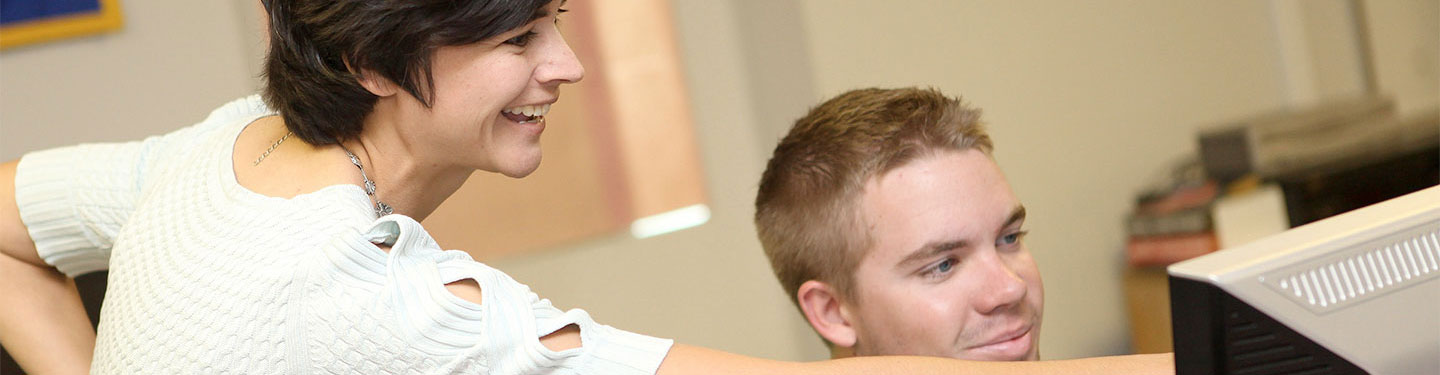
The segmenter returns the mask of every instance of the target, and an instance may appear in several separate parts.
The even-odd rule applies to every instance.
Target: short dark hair
[[[337,143],[357,136],[378,98],[361,86],[358,80],[361,71],[373,72],[394,83],[428,107],[434,99],[431,59],[436,48],[475,43],[524,25],[544,15],[549,0],[262,0],[269,17],[270,44],[264,70],[266,103],[281,115],[289,129],[306,142],[317,145]]]
[[[858,212],[858,201],[868,181],[919,158],[943,150],[977,150],[990,156],[993,145],[981,122],[980,110],[969,106],[934,89],[910,88],[884,89],[871,88],[849,91],[822,103],[796,122],[786,137],[777,145],[760,182],[756,201],[755,225],[764,250],[779,281],[798,307],[798,289],[807,280],[817,280],[832,285],[844,296],[854,297],[853,273],[871,243],[864,220]]]

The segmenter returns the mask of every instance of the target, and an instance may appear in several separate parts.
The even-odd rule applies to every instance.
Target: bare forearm
[[[72,281],[52,268],[35,266],[0,254],[0,341],[6,349],[27,372],[49,374],[88,374],[95,341],[95,335]]]
[[[884,373],[901,374],[1055,374],[1174,374],[1173,360],[1170,354],[1083,358],[1070,360],[1022,362],[995,362],[961,361],[942,358],[924,357],[862,357],[812,363],[816,374],[857,373],[880,374]],[[863,371],[855,372],[860,367]]]
[[[1173,357],[1169,354],[1143,355],[1089,358],[1073,360],[1029,362],[987,362],[965,361],[928,357],[863,357],[807,363],[792,363],[752,358],[695,347],[676,345],[661,365],[659,373],[663,375],[722,373],[745,374],[1123,374],[1174,374]]]
[[[20,219],[15,197],[14,182],[17,162],[0,163],[0,343],[28,372],[40,374],[88,374],[95,340],[95,335],[72,280],[66,277],[40,259],[26,227]]]

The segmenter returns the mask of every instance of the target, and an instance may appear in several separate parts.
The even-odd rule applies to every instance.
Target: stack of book
[[[1205,176],[1197,161],[1190,161],[1182,164],[1137,199],[1136,206],[1126,220],[1127,235],[1126,260],[1131,267],[1151,267],[1164,266],[1215,251],[1218,247],[1212,219],[1211,206],[1219,194],[1218,184]]]
[[[1235,225],[1216,225],[1216,207],[1230,207],[1260,186],[1275,187],[1280,231],[1440,183],[1440,107],[1399,116],[1392,99],[1381,96],[1363,96],[1320,103],[1309,107],[1279,110],[1225,123],[1199,133],[1199,155],[1170,169],[1137,199],[1136,206],[1126,220],[1127,236],[1126,262],[1133,267],[1161,267],[1218,250],[1222,241],[1236,243]]]
[[[1201,163],[1207,175],[1225,185],[1245,177],[1280,186],[1291,227],[1296,226],[1440,184],[1440,106],[1400,114],[1393,99],[1382,96],[1367,95],[1351,98],[1332,100],[1307,107],[1285,109],[1232,121],[1201,132],[1198,139]]]

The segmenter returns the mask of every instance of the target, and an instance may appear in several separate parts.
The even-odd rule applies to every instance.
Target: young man
[[[1037,360],[1044,292],[1036,264],[1023,243],[1025,210],[991,157],[992,142],[979,123],[980,112],[933,89],[858,89],[831,99],[801,118],[776,148],[761,181],[756,204],[756,228],[774,271],[809,323],[828,344],[834,357],[877,355],[919,355],[995,361]]]

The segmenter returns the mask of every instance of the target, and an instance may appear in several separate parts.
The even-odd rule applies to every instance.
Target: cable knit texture
[[[475,261],[462,251],[443,251],[416,220],[398,214],[376,219],[367,196],[357,185],[336,185],[288,199],[262,196],[237,184],[232,167],[233,143],[244,126],[271,112],[256,95],[220,107],[201,123],[169,134],[129,143],[81,145],[32,153],[21,159],[16,178],[16,197],[20,212],[42,258],[69,276],[109,268],[108,289],[98,330],[93,373],[144,373],[321,373],[654,374],[672,342],[628,332],[595,323],[583,310],[559,310],[504,273]],[[537,339],[572,324],[581,328],[582,347],[557,353],[546,348]],[[366,241],[362,234],[383,221],[399,226],[399,241],[387,252]],[[472,278],[481,286],[483,301],[478,305],[449,294],[443,284]]]

